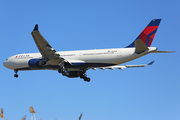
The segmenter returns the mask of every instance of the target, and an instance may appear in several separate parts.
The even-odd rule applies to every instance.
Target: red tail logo
[[[157,30],[160,23],[161,19],[155,19],[151,21],[148,25],[141,33],[135,40],[135,41],[140,39],[141,40],[142,40],[144,44],[148,47],[150,47],[152,42]],[[135,47],[134,41],[133,43],[126,47]]]

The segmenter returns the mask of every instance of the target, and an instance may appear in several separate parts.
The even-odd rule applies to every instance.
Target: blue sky
[[[48,1],[35,0],[27,1],[19,0],[11,1],[1,1],[0,8],[0,22],[1,54],[0,58],[1,66],[0,86],[1,90],[0,97],[0,107],[3,107],[5,116],[9,120],[20,119],[27,114],[27,120],[31,118],[29,111],[29,106],[33,106],[37,112],[36,119],[51,120],[69,120],[78,119],[79,115],[83,112],[82,120],[161,120],[176,120],[180,119],[180,76],[179,72],[180,62],[179,50],[180,18],[179,14],[180,10],[180,0],[174,0],[170,1],[166,0],[153,0],[149,1],[139,0],[128,0],[124,1],[114,0],[74,0],[64,1],[66,0]],[[143,68],[130,68],[123,71],[119,70],[114,71],[110,70],[105,71],[101,70],[96,71],[90,70],[86,73],[91,77],[91,82],[88,83],[78,78],[71,79],[63,76],[56,71],[50,71],[46,70],[38,71],[18,71],[19,79],[14,78],[14,71],[6,68],[2,64],[5,59],[13,55],[21,53],[30,53],[39,52],[30,33],[33,29],[35,24],[39,24],[39,29],[41,33],[50,44],[54,48],[59,51],[93,49],[114,48],[125,47],[133,41],[152,19],[157,19],[162,18],[159,28],[152,44],[160,50],[172,50],[177,52],[170,54],[150,54],[125,64],[145,64],[155,60],[154,65]]]

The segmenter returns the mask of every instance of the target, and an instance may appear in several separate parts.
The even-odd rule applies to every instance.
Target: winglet
[[[155,61],[153,61],[148,64],[148,65],[152,65]]]
[[[36,24],[33,30],[34,31],[38,31],[38,24]]]

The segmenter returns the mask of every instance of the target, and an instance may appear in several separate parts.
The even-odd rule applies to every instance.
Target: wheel
[[[13,76],[17,78],[18,76],[18,74],[13,74],[15,75]]]
[[[90,78],[85,77],[84,80],[85,81],[90,82]]]
[[[64,72],[61,73],[63,74],[61,75],[66,76],[66,73]]]
[[[82,73],[80,76],[81,79],[85,77],[84,76]]]
[[[63,69],[58,69],[58,72],[61,73],[63,72]]]
[[[61,73],[61,69],[58,69],[58,73]]]
[[[86,81],[89,82],[90,82],[90,78],[87,78]]]
[[[82,79],[88,78],[87,77],[86,73],[82,73],[79,77]]]

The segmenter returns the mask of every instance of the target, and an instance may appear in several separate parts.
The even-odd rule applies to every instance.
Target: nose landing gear
[[[18,70],[14,70],[15,73],[14,76],[15,77],[17,78],[18,76],[17,71],[18,73]]]

